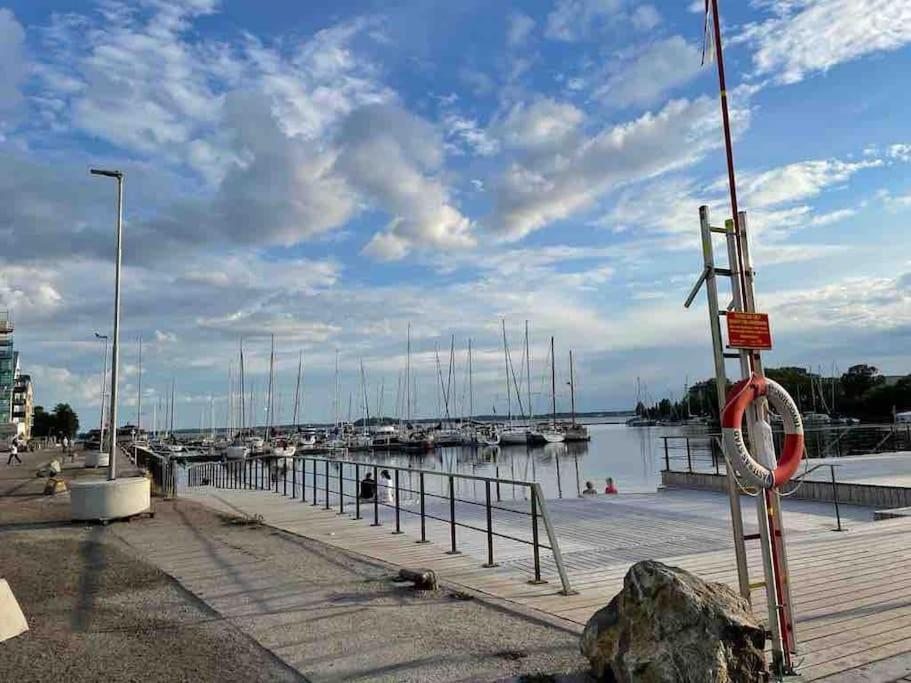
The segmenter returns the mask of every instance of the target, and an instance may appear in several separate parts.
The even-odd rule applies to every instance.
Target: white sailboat
[[[554,336],[551,336],[551,353],[552,405],[552,419],[550,425],[546,426],[540,430],[540,434],[547,443],[559,443],[565,441],[565,433],[558,425],[556,419],[556,403],[555,380]]]

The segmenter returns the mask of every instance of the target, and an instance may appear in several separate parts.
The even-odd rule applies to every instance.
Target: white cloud
[[[631,17],[632,22],[635,27],[640,30],[647,31],[653,29],[661,23],[661,16],[657,9],[652,5],[648,4],[643,4],[637,6],[633,11]]]
[[[653,104],[666,92],[686,83],[700,72],[700,49],[686,42],[681,36],[674,36],[649,45],[629,62],[622,62],[613,66],[614,73],[595,92],[596,96],[611,104],[619,106]]]
[[[0,71],[0,140],[2,140],[3,132],[9,119],[14,117],[22,100],[20,87],[26,74],[25,45],[25,32],[11,11],[5,8],[0,8],[0,63],[2,67]]]
[[[875,52],[895,50],[911,42],[911,13],[906,2],[890,0],[870,0],[864,3],[853,0],[800,0],[793,2],[775,4],[776,16],[765,21],[748,25],[739,39],[745,40],[754,47],[753,60],[757,75],[770,76],[782,83],[795,83],[816,72],[824,72],[837,65]]]
[[[741,174],[741,191],[751,207],[769,207],[817,196],[823,189],[844,182],[861,170],[883,165],[880,159],[872,159],[861,162],[848,162],[832,159],[826,160],[812,160],[793,163],[758,174]]]
[[[451,141],[446,148],[457,154],[462,154],[466,149],[471,153],[481,156],[494,156],[499,150],[499,145],[476,120],[464,117],[454,113],[444,115],[442,124],[446,133],[447,139]]]
[[[436,176],[443,161],[443,144],[434,128],[424,121],[397,107],[377,106],[361,108],[348,118],[341,133],[338,168],[369,199],[392,217],[382,232],[375,236],[367,248],[367,253],[388,260],[402,258],[413,246],[431,246],[441,248],[465,248],[473,245],[472,224],[453,204],[444,183]]]
[[[559,102],[549,98],[541,98],[530,104],[518,103],[512,107],[499,132],[508,146],[521,149],[536,150],[545,150],[557,148],[571,142],[584,118],[583,112],[571,104]]]
[[[523,44],[528,38],[535,26],[535,22],[532,18],[525,14],[520,12],[512,12],[507,19],[507,44],[514,47]]]
[[[551,39],[569,42],[585,39],[591,35],[598,25],[615,19],[619,17],[623,4],[622,0],[558,0],[552,11],[548,14],[545,35]]]
[[[893,144],[888,147],[887,154],[889,158],[905,162],[911,162],[911,144],[901,143]]]
[[[540,154],[518,159],[509,166],[497,185],[495,211],[489,222],[490,228],[506,238],[516,239],[553,221],[564,219],[593,205],[596,200],[608,191],[691,164],[719,144],[717,106],[711,98],[701,97],[696,100],[673,100],[656,113],[647,113],[634,120],[606,129],[590,137],[581,136],[573,145],[564,145],[549,154]],[[734,110],[735,132],[747,124],[748,112]]]

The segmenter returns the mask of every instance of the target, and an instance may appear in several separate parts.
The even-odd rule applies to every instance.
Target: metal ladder
[[[727,485],[730,506],[740,594],[752,604],[752,591],[765,588],[768,609],[768,637],[771,642],[773,672],[780,676],[794,674],[793,658],[797,653],[792,601],[779,493],[774,489],[761,490],[756,497],[759,534],[745,534],[741,509],[740,486],[730,460],[725,453]],[[708,207],[700,205],[699,212],[704,268],[684,304],[688,309],[704,283],[706,289],[720,415],[724,408],[727,389],[726,359],[739,360],[741,378],[747,379],[753,373],[763,375],[761,355],[758,351],[746,349],[727,351],[724,345],[720,320],[730,311],[756,313],[754,278],[749,252],[746,212],[738,212],[738,222],[727,220],[724,228],[710,225]],[[751,583],[746,553],[746,541],[758,541],[761,545],[764,579]],[[754,433],[754,422],[760,417],[767,420],[768,408],[766,400],[762,398],[750,407],[747,417],[749,441],[756,445],[760,436]],[[727,268],[715,267],[713,234],[723,235],[726,242],[729,264]],[[732,300],[726,309],[719,308],[717,276],[730,278]],[[743,263],[742,273],[737,264]]]

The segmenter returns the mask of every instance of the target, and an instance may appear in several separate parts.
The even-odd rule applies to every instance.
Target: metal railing
[[[142,447],[132,443],[128,448],[123,449],[133,463],[138,467],[142,467],[151,473],[153,482],[160,496],[165,499],[177,498],[177,464],[175,459],[168,454],[160,454],[149,448]]]
[[[574,594],[565,568],[540,483],[536,482],[428,470],[358,461],[304,456],[280,457],[263,456],[231,461],[193,464],[187,468],[187,486],[212,486],[225,489],[266,490],[328,510],[337,509],[338,514],[353,514],[353,519],[368,519],[374,527],[382,526],[380,509],[392,510],[396,534],[402,534],[402,515],[410,515],[420,522],[420,543],[428,543],[428,521],[444,524],[448,531],[448,554],[459,554],[459,529],[483,534],[486,541],[486,561],[482,567],[495,567],[495,538],[531,547],[534,575],[531,584],[547,583],[541,576],[541,550],[551,551],[561,582],[563,595]],[[529,502],[529,510],[519,509],[505,505],[501,491],[507,487],[516,487],[523,493],[520,500]],[[527,522],[528,536],[520,535],[513,525],[498,530],[495,526],[495,513]],[[458,490],[465,481],[483,487],[483,500],[473,500],[460,496]],[[362,476],[370,472],[375,483],[375,495],[369,498],[361,497]],[[482,522],[457,517],[460,510],[483,509]],[[391,478],[388,485],[381,484],[380,473],[388,471]],[[428,502],[444,502],[442,510],[428,509]],[[541,523],[546,540],[542,540]]]
[[[911,423],[904,424],[852,425],[837,425],[804,428],[805,457],[809,459],[880,453],[891,451],[911,450]],[[721,434],[715,433],[697,435],[662,435],[664,463],[666,471],[706,472],[713,471],[718,474],[725,460],[720,447]],[[783,433],[776,429],[773,433],[776,449],[779,453],[783,446]],[[675,469],[671,467],[672,462],[679,465]]]

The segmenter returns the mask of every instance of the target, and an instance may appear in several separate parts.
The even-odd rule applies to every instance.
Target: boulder
[[[764,653],[765,631],[753,615],[746,600],[725,584],[705,582],[689,572],[654,561],[641,561],[632,566],[626,574],[622,591],[588,620],[582,635],[581,650],[598,678],[617,683],[750,683],[767,680],[767,668]]]
[[[414,570],[402,568],[399,573],[398,580],[412,582],[416,590],[427,590],[429,591],[437,589],[437,579],[434,571],[427,569],[420,569]]]
[[[47,481],[44,490],[44,495],[55,495],[59,493],[65,493],[67,489],[65,481],[51,476]]]

